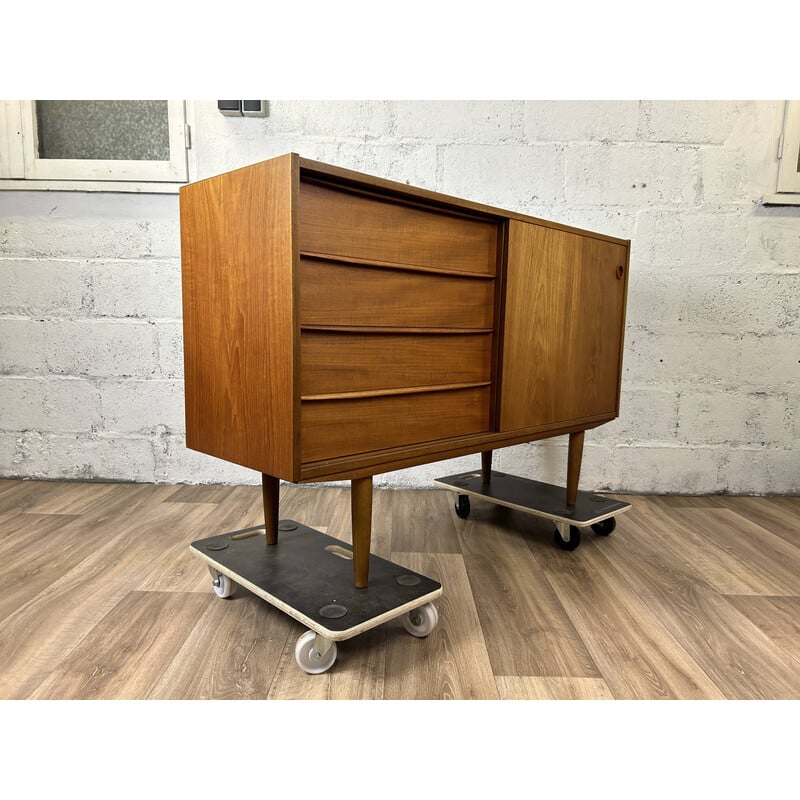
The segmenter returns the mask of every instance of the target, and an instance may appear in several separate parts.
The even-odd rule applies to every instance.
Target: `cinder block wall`
[[[189,156],[196,179],[289,152],[633,240],[621,418],[587,434],[582,486],[599,490],[684,493],[800,493],[800,387],[800,208],[760,207],[772,145],[772,102],[271,102],[267,118],[222,118],[212,101],[189,104],[193,146]],[[183,419],[178,201],[177,196],[0,191],[0,472],[1,476],[175,482],[255,483],[258,474],[185,449]],[[548,480],[565,480],[565,441],[553,440],[498,451],[498,468]],[[477,456],[377,476],[379,485],[428,486],[435,475],[477,464]]]

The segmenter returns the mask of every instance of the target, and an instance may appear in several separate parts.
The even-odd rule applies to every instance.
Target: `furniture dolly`
[[[438,611],[432,601],[441,596],[442,588],[438,582],[370,554],[370,588],[355,588],[352,578],[352,552],[341,541],[292,520],[282,520],[278,525],[281,535],[280,546],[266,547],[264,526],[254,527],[193,542],[190,550],[208,565],[216,594],[224,599],[233,595],[236,584],[240,584],[307,627],[308,631],[300,636],[295,648],[297,664],[310,675],[324,672],[332,666],[337,656],[337,642],[346,640],[400,616],[406,630],[416,637],[426,637],[438,623]]]
[[[488,472],[471,472],[446,476],[433,480],[435,485],[456,493],[455,512],[461,519],[468,519],[471,509],[470,496],[553,521],[556,529],[553,536],[554,544],[561,549],[569,551],[575,550],[581,543],[581,529],[590,527],[597,535],[609,536],[616,529],[616,516],[630,509],[629,503],[589,492],[577,491],[572,503],[567,502],[564,487],[507,474],[489,469]]]

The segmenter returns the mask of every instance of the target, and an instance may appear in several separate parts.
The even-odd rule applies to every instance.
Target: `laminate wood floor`
[[[341,644],[335,667],[321,676],[306,675],[294,662],[294,644],[305,628],[239,586],[235,597],[223,601],[214,595],[206,566],[188,552],[192,540],[262,523],[260,487],[180,486],[43,482],[0,480],[0,553],[4,591],[0,597],[0,699],[109,699],[800,699],[800,497],[620,497],[633,504],[609,538],[585,532],[581,548],[567,553],[553,547],[551,523],[476,500],[466,522],[455,515],[451,494],[438,490],[375,490],[372,552],[440,580],[439,626],[427,640],[410,637],[398,619]],[[345,488],[283,486],[280,513],[349,542],[349,491]]]

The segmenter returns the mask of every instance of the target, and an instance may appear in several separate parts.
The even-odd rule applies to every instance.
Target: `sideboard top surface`
[[[366,190],[376,191],[400,201],[423,201],[428,207],[438,207],[445,211],[470,212],[500,220],[511,219],[532,223],[628,246],[630,241],[597,232],[544,219],[423,188],[306,158],[293,152],[265,160],[291,159],[297,166],[301,179],[318,179],[330,184],[341,183],[343,187],[360,187]],[[252,164],[231,171],[249,170],[258,164]],[[215,176],[202,180],[214,180]]]

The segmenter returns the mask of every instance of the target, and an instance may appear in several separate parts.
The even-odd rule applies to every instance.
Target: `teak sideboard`
[[[481,451],[484,474],[490,470],[492,449],[559,435],[569,435],[567,503],[575,503],[585,431],[618,416],[630,242],[305,159],[292,153],[180,187],[180,206],[187,447],[262,472],[267,542],[277,542],[279,482],[352,481],[353,566],[355,586],[367,586],[374,474]]]

